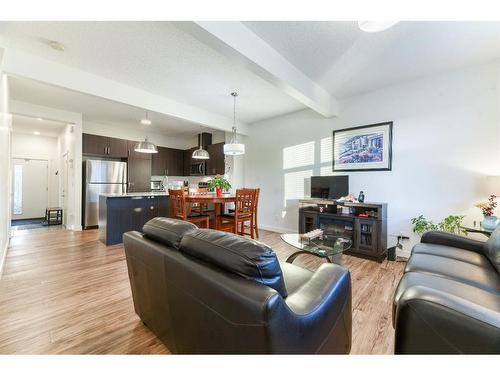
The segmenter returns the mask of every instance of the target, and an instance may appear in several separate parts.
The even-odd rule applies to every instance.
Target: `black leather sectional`
[[[156,218],[149,221],[143,228],[143,233],[129,232],[124,234],[124,245],[135,310],[142,320],[165,344],[174,353],[349,353],[351,345],[351,283],[349,270],[336,264],[324,264],[314,273],[291,264],[278,262],[276,255],[269,247],[259,242],[228,233],[198,228],[190,223],[173,219]]]
[[[435,231],[425,233],[422,237],[421,242],[414,247],[403,276],[396,291],[394,299],[393,322],[395,330],[395,353],[419,354],[470,353],[481,354],[500,353],[500,226],[493,233],[486,243],[447,233]]]

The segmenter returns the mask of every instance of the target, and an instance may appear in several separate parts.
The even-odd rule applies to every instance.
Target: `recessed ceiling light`
[[[51,40],[52,41],[48,41],[48,45],[53,49],[57,51],[61,52],[65,50],[65,45],[57,41]]]
[[[36,135],[40,135],[40,132],[38,131],[34,131],[33,134]]]
[[[43,121],[43,118],[39,117],[36,119],[39,121]]]
[[[358,21],[358,25],[361,30],[367,32],[379,32],[387,29],[393,26],[399,22],[400,21]]]

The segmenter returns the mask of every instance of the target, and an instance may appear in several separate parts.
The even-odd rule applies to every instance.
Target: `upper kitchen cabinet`
[[[225,163],[224,146],[224,142],[212,144],[206,146],[208,152],[210,156],[206,163],[206,175],[225,175]]]
[[[125,158],[128,156],[127,147],[127,140],[119,139],[115,138],[96,135],[88,134],[84,133],[83,136],[82,151],[84,154],[88,154],[121,158]]]
[[[114,157],[124,158],[128,157],[128,141],[124,139],[121,139],[109,137],[108,155]]]
[[[109,147],[109,141],[108,137],[98,136],[99,135],[86,134],[84,133],[82,137],[83,141],[82,142],[82,152],[85,154],[103,155],[107,155],[108,145]]]
[[[182,150],[163,147],[157,147],[158,153],[152,155],[152,175],[163,176],[165,175],[170,176],[180,176],[184,175],[183,165],[184,151]]]

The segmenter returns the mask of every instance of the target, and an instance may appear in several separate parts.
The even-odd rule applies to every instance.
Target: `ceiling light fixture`
[[[400,21],[358,21],[358,25],[361,30],[367,32],[371,33],[378,32],[385,30],[397,24]]]
[[[136,144],[134,150],[135,151],[141,153],[150,153],[148,154],[158,153],[157,147],[151,142],[150,142],[146,136],[145,141],[141,141]]]
[[[54,40],[50,40],[49,42],[48,40],[48,45],[53,49],[57,51],[62,52],[65,50],[65,45],[60,42]]]
[[[143,125],[151,125],[152,123],[152,122],[149,118],[147,110],[146,112],[146,118],[140,120],[140,123]]]
[[[224,145],[224,154],[227,155],[233,155],[231,156],[241,155],[245,153],[245,145],[237,142],[236,121],[236,99],[239,93],[234,92],[230,93],[233,98],[233,119],[232,134],[232,138],[230,143]]]
[[[210,155],[209,155],[208,151],[204,150],[202,146],[202,137],[203,139],[202,132],[202,127],[200,126],[199,144],[199,148],[195,150],[192,154],[192,158],[194,159],[205,160],[210,159]]]
[[[42,134],[38,131],[34,131],[33,134],[35,135],[39,135]]]

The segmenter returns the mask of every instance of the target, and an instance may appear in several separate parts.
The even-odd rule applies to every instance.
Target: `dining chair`
[[[254,226],[255,213],[257,194],[258,194],[257,189],[249,189],[245,188],[236,190],[236,196],[234,212],[227,213],[220,216],[219,229],[225,231],[229,231],[236,234],[245,235],[245,234],[250,235],[252,239],[255,238],[254,231],[255,227]],[[245,232],[245,223],[249,223],[250,233]]]
[[[206,215],[210,216],[211,215],[215,216],[215,208],[213,207],[209,207],[209,203],[194,203],[190,206],[192,211],[201,215]],[[192,194],[201,195],[209,194],[208,189],[206,188],[198,188],[194,189],[190,189],[190,193]]]
[[[260,188],[254,188],[256,189],[251,189],[256,191],[255,203],[254,214],[253,227],[250,229],[254,231],[255,238],[259,238],[258,223],[258,205],[260,192]],[[235,208],[231,208],[227,211],[232,215],[234,215]]]
[[[183,190],[176,190],[168,189],[171,209],[171,217],[179,219],[190,222],[200,227],[209,228],[209,216],[190,211],[192,210],[188,207],[186,203],[185,194]]]

